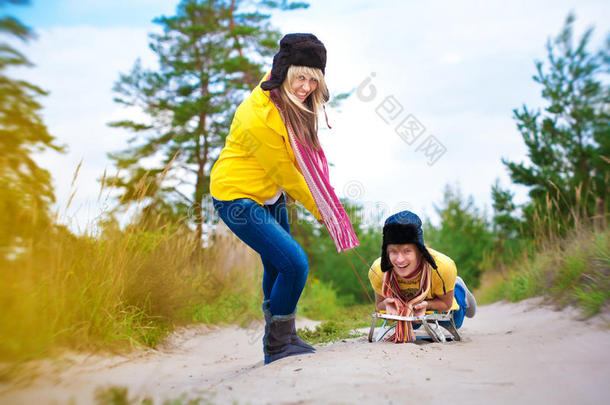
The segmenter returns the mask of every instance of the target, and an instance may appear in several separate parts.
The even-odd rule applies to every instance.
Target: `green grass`
[[[2,262],[3,270],[0,274],[0,353],[0,379],[10,379],[19,369],[16,365],[36,359],[55,356],[66,350],[91,352],[102,351],[118,352],[143,346],[154,347],[164,340],[177,326],[196,323],[248,325],[253,319],[262,320],[261,261],[256,254],[231,234],[217,237],[208,248],[202,248],[192,231],[179,224],[131,225],[123,229],[110,223],[94,235],[76,236],[61,227],[53,227],[44,231],[30,249],[10,261]],[[332,286],[311,277],[299,302],[299,314],[315,320],[334,320],[313,331],[303,331],[313,343],[327,342],[351,336],[350,331],[366,324],[371,307],[348,307]]]
[[[299,329],[299,335],[302,339],[311,344],[316,344],[334,342],[343,339],[361,336],[361,334],[355,333],[342,322],[332,321],[325,321],[320,325],[316,326],[314,330],[308,329],[310,328]]]
[[[574,231],[565,238],[548,244],[546,248],[527,259],[516,261],[509,266],[512,270],[504,277],[499,278],[496,282],[480,292],[480,303],[489,303],[504,299],[514,302],[536,296],[547,295],[560,306],[573,305],[580,308],[585,316],[592,316],[600,312],[610,301],[610,231],[593,231],[580,229]]]
[[[122,386],[110,386],[106,387],[101,387],[95,390],[95,400],[97,405],[155,405],[155,402],[150,398],[145,398],[141,399],[137,398],[129,398],[128,389]],[[184,394],[176,398],[168,399],[156,404],[169,405],[211,405],[214,403],[209,400],[211,399],[195,398],[188,399],[186,395]]]
[[[133,216],[131,224],[121,227],[113,217],[101,213],[99,217],[104,219],[88,227],[83,235],[75,235],[61,224],[44,222],[29,240],[21,239],[15,248],[4,247],[0,261],[0,380],[14,378],[19,372],[21,366],[32,360],[60,355],[67,350],[79,352],[121,352],[144,346],[155,347],[179,326],[196,323],[248,325],[254,319],[262,320],[261,303],[263,298],[261,289],[262,267],[259,256],[230,233],[214,235],[205,248],[184,218],[154,216],[150,213]],[[315,343],[349,336],[349,331],[367,318],[370,311],[347,306],[347,301],[338,297],[333,287],[311,277],[299,304],[299,314],[318,320],[335,320],[324,324],[316,331],[305,331]],[[107,402],[118,403],[126,396],[120,391],[107,392]],[[0,237],[12,241],[10,230],[0,228]]]
[[[340,308],[345,307],[344,303],[340,298],[332,285],[323,282],[311,276],[306,285],[298,304],[298,310],[300,314],[308,318],[316,320],[333,319],[335,318]]]
[[[325,317],[323,322],[312,330],[308,328],[299,329],[299,336],[310,344],[316,344],[334,342],[343,339],[362,336],[365,334],[356,332],[353,330],[370,326],[370,315],[372,312],[372,305],[355,305],[357,306],[337,307],[333,311],[334,316],[330,318]]]
[[[299,312],[304,316],[310,319],[323,321],[321,325],[316,326],[313,330],[307,328],[299,329],[299,336],[310,344],[316,344],[332,342],[343,339],[361,336],[352,330],[368,326],[370,322],[370,315],[373,310],[373,305],[351,305],[351,297],[346,300],[339,296],[332,284],[327,284],[313,278],[308,281],[298,306]]]
[[[43,230],[29,248],[10,260],[3,259],[0,282],[0,362],[11,365],[0,369],[0,379],[7,377],[7,370],[14,370],[13,364],[53,355],[67,349],[76,351],[127,350],[141,346],[155,347],[177,326],[196,322],[219,323],[247,323],[249,319],[260,316],[260,285],[261,265],[258,256],[233,236],[220,237],[208,248],[204,248],[191,230],[179,224],[131,225],[122,230],[111,224],[94,235],[76,236],[59,226]]]

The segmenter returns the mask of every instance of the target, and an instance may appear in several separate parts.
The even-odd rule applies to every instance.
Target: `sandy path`
[[[369,343],[362,337],[318,347],[317,354],[291,357],[263,366],[261,344],[262,324],[253,329],[225,328],[209,330],[204,327],[183,331],[161,350],[122,356],[80,358],[72,367],[40,378],[27,388],[1,387],[0,404],[66,404],[73,398],[77,404],[93,403],[93,390],[97,387],[111,385],[128,386],[131,398],[153,397],[158,404],[163,399],[185,396],[209,399],[213,403],[265,404],[328,403],[362,403],[397,404],[415,400],[421,403],[496,403],[535,402],[541,404],[603,404],[610,398],[610,331],[607,320],[577,321],[575,312],[567,311],[558,312],[536,305],[537,299],[517,304],[499,303],[479,308],[476,318],[466,320],[461,331],[465,341],[446,344],[415,344]]]

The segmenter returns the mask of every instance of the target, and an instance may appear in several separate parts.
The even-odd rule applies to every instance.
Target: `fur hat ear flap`
[[[436,264],[434,259],[425,246],[421,245],[421,247],[418,243],[418,246],[421,252],[424,259],[436,270],[438,270],[437,264]]]
[[[391,269],[392,269],[393,266],[390,261],[389,258],[387,251],[387,245],[383,244],[382,247],[381,261],[380,265],[382,272],[386,272]]]
[[[266,91],[272,90],[280,87],[287,74],[290,64],[288,60],[288,54],[279,52],[274,56],[272,71],[269,79],[261,84],[261,88]]]

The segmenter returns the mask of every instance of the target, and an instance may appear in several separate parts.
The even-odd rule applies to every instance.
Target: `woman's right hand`
[[[396,303],[396,299],[388,297],[383,300],[382,303],[385,306],[386,314],[391,315],[398,315],[398,308]]]

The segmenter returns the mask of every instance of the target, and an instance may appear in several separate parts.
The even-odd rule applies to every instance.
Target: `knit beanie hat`
[[[280,87],[286,76],[288,69],[291,65],[302,66],[306,66],[320,69],[324,74],[326,62],[326,49],[321,41],[320,41],[312,34],[302,33],[286,34],[280,41],[280,48],[277,54],[274,56],[270,79],[260,85],[263,90],[271,90]]]
[[[415,244],[421,252],[424,259],[437,271],[437,266],[434,259],[425,246],[423,236],[422,221],[417,215],[410,211],[406,210],[388,217],[384,223],[381,262],[381,270],[385,272],[393,268],[387,252],[387,246],[390,244]]]

